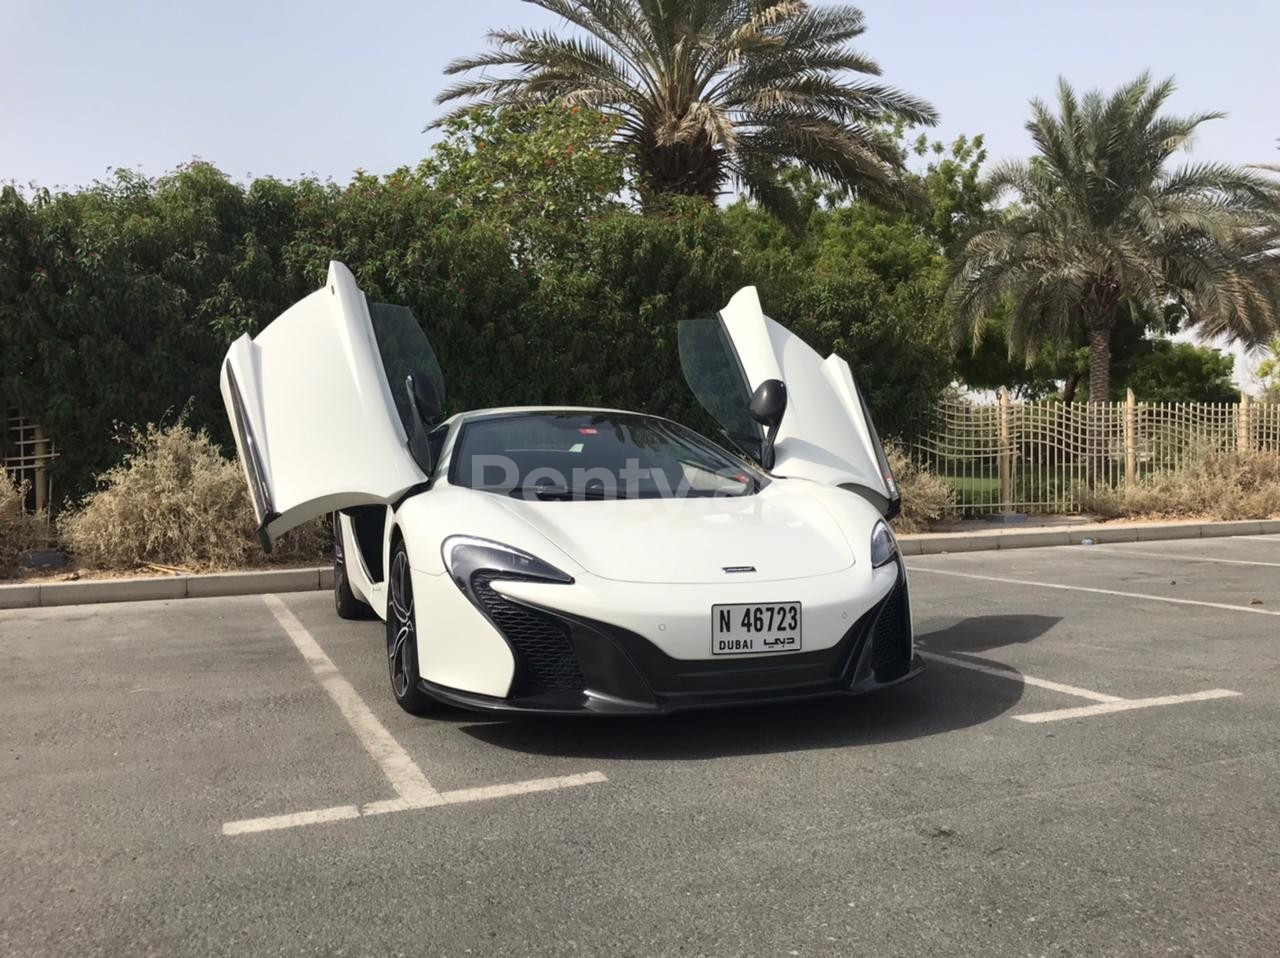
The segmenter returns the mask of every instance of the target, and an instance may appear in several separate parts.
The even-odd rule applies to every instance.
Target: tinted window
[[[747,410],[750,399],[749,387],[735,350],[720,318],[682,321],[678,328],[679,356],[685,379],[699,402],[718,422],[725,436],[752,459],[759,461],[763,437],[762,427],[751,418]]]
[[[548,412],[483,418],[464,423],[452,461],[450,480],[453,484],[532,498],[659,498],[751,494],[764,484],[764,475],[692,431],[662,419],[630,414]]]
[[[384,369],[395,405],[407,435],[413,434],[413,420],[409,397],[405,386],[406,378],[410,375],[426,377],[434,381],[441,396],[445,396],[443,374],[428,340],[412,311],[404,307],[370,302],[368,306],[375,337]]]

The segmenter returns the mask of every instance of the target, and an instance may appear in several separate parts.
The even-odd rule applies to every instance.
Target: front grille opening
[[[517,659],[516,679],[512,691],[513,695],[526,696],[549,692],[582,691],[586,684],[566,627],[550,615],[509,601],[491,587],[492,579],[503,577],[493,573],[479,572],[473,576],[471,584],[474,595],[491,619],[515,650]]]
[[[884,601],[874,627],[872,638],[871,665],[877,681],[891,681],[904,675],[909,671],[911,658],[909,608],[905,579],[900,575],[895,587]]]

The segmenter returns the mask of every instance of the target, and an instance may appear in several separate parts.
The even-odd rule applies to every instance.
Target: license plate
[[[712,655],[734,655],[801,650],[801,605],[798,601],[781,603],[712,605]]]

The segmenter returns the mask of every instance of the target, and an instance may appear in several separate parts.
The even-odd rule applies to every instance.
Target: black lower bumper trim
[[[420,689],[438,699],[466,708],[490,712],[553,714],[642,715],[719,707],[792,701],[838,695],[862,694],[909,680],[924,670],[924,660],[911,652],[911,625],[904,569],[899,566],[897,582],[887,596],[858,620],[836,644],[827,649],[754,659],[739,658],[690,660],[674,659],[642,636],[613,625],[569,615],[543,607],[534,607],[541,614],[558,620],[568,636],[581,671],[583,686],[498,698],[452,689],[422,680]]]
[[[906,671],[896,678],[880,681],[872,675],[851,687],[804,691],[777,690],[770,692],[755,691],[704,699],[692,698],[658,704],[618,699],[609,696],[586,693],[571,702],[562,696],[535,697],[519,699],[493,697],[454,689],[424,680],[419,680],[418,687],[425,693],[447,704],[472,711],[518,715],[567,716],[645,716],[717,708],[753,706],[841,697],[857,696],[904,683],[918,676],[926,667],[925,661],[917,654],[912,657]]]

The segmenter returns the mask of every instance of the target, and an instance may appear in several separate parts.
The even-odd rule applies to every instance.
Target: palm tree
[[[455,60],[444,69],[450,75],[481,71],[443,90],[436,102],[466,101],[451,116],[478,106],[499,107],[557,100],[603,112],[619,122],[618,145],[633,155],[643,193],[676,193],[713,199],[733,179],[764,205],[785,212],[792,194],[777,181],[782,168],[795,163],[870,200],[891,205],[911,195],[899,175],[903,159],[887,128],[890,123],[933,124],[937,115],[929,103],[864,77],[880,75],[878,64],[847,46],[865,30],[863,13],[851,5],[814,6],[802,0],[526,0],[562,18],[576,30],[570,35],[524,29],[490,31],[491,51]],[[499,76],[485,72],[494,67],[510,69]]]
[[[1001,302],[1011,307],[1010,354],[1033,355],[1038,343],[1084,338],[1089,348],[1090,400],[1109,399],[1110,336],[1118,318],[1127,310],[1159,315],[1175,310],[1204,336],[1219,336],[1252,346],[1265,343],[1280,325],[1280,183],[1260,169],[1199,162],[1171,169],[1165,165],[1175,151],[1186,148],[1200,124],[1224,115],[1216,112],[1176,118],[1159,113],[1175,86],[1171,78],[1155,85],[1146,73],[1108,97],[1095,90],[1079,99],[1066,80],[1060,80],[1056,116],[1041,100],[1033,101],[1029,129],[1038,152],[1029,162],[1009,162],[994,169],[986,182],[995,200],[1015,200],[967,240],[957,257],[948,296],[959,335],[979,336],[985,316]]]

